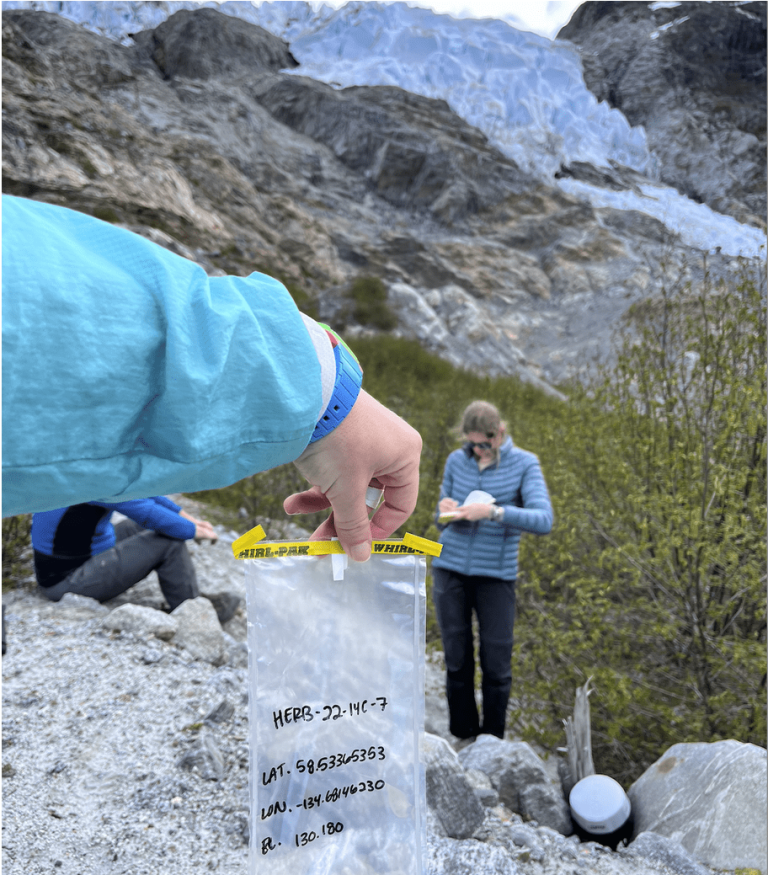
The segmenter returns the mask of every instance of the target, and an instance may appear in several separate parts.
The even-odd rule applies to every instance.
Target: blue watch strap
[[[336,378],[331,399],[316,426],[309,443],[315,442],[329,433],[339,425],[348,414],[358,397],[362,383],[362,371],[356,358],[343,341],[327,328],[331,336],[332,344],[335,340],[334,355],[336,367]]]

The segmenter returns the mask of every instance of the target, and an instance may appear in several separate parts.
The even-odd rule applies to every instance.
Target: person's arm
[[[536,534],[546,534],[550,532],[553,524],[553,511],[545,480],[539,463],[535,456],[531,456],[524,472],[521,484],[522,506],[508,505],[503,505],[503,519],[498,522],[504,525],[508,525],[525,532]]]
[[[521,487],[522,507],[512,504],[506,505],[475,503],[462,506],[457,512],[457,521],[471,521],[488,520],[526,532],[537,534],[546,534],[550,532],[553,524],[553,510],[544,478],[538,460],[531,454],[522,476]]]
[[[247,277],[208,277],[201,267],[139,236],[75,211],[4,195],[3,200],[3,515],[58,507],[95,499],[111,501],[220,487],[298,457],[309,440],[322,407],[321,370],[313,342],[290,295],[280,282],[258,273]]]
[[[218,536],[211,523],[205,520],[197,519],[186,512],[180,509],[179,515],[185,519],[192,522],[195,526],[194,540],[197,541],[207,540],[214,541],[218,540]]]
[[[142,527],[179,540],[188,540],[195,537],[196,529],[195,523],[180,514],[181,508],[168,500],[160,502],[156,496],[151,498],[133,500],[122,502],[91,502],[95,504],[120,513],[131,519]]]
[[[67,209],[3,195],[3,516],[43,510],[89,501],[121,501],[146,496],[223,487],[254,473],[294,460],[334,514],[322,532],[336,531],[345,549],[362,546],[357,555],[368,554],[371,536],[388,537],[412,512],[417,495],[420,436],[409,426],[362,391],[342,425],[308,446],[325,404],[324,366],[312,332],[282,283],[263,275],[211,278],[197,265],[127,231]],[[367,478],[381,477],[386,499],[369,526],[362,518]]]

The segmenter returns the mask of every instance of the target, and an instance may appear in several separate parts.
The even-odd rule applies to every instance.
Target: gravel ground
[[[8,875],[32,875],[57,872],[70,875],[160,875],[212,871],[242,875],[246,870],[248,825],[247,671],[192,661],[172,645],[158,641],[148,644],[123,634],[113,637],[100,629],[100,617],[77,618],[27,594],[7,606],[10,642],[3,662],[3,871]],[[180,761],[203,737],[207,736],[223,754],[225,780],[204,780],[198,769],[181,767]],[[205,722],[204,718],[225,700],[235,706],[231,719],[224,723]]]

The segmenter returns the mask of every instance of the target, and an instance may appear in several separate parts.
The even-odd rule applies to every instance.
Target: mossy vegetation
[[[93,216],[103,221],[111,223],[119,223],[119,217],[117,213],[113,208],[106,205],[99,205],[93,209]]]
[[[4,592],[16,584],[20,579],[28,576],[32,571],[31,559],[26,555],[30,545],[31,515],[27,514],[3,518],[2,523],[2,587]]]

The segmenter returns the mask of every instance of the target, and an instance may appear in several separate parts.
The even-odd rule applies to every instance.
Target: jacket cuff
[[[330,401],[320,417],[310,440],[311,444],[325,436],[337,427],[347,416],[356,402],[362,383],[362,369],[355,355],[339,335],[326,325],[320,323],[320,327],[326,330],[333,350],[336,369],[334,386]]]
[[[333,348],[328,332],[318,322],[300,312],[301,317],[313,343],[321,369],[321,379],[322,401],[316,415],[316,421],[318,421],[330,402],[336,379],[336,366]]]

